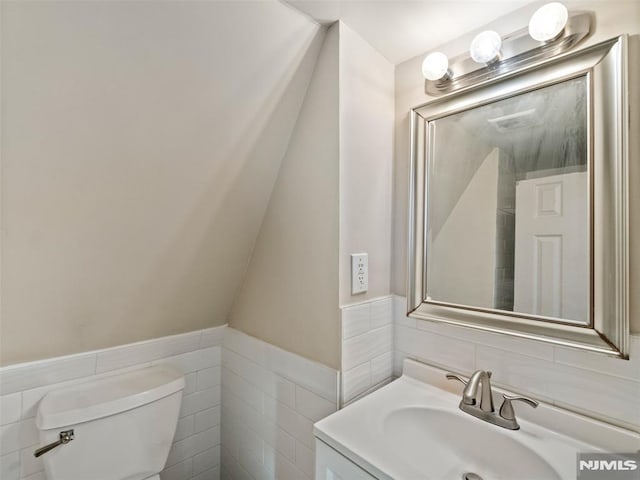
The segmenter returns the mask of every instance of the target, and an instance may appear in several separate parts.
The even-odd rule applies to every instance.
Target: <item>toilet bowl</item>
[[[47,480],[159,480],[159,474],[166,462],[175,432],[185,383],[183,375],[173,368],[156,366],[96,380],[49,392],[39,404],[36,420],[42,447],[36,451],[43,461]]]

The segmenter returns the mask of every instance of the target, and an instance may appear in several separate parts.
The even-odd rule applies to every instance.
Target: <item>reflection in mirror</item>
[[[427,192],[427,301],[450,303],[476,308],[500,310],[550,318],[585,325],[591,324],[590,186],[587,145],[587,79],[583,76],[430,121],[431,134]]]

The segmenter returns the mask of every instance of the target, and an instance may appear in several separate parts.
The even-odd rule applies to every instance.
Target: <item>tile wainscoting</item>
[[[33,457],[33,451],[40,445],[35,420],[38,403],[48,391],[157,364],[170,364],[185,373],[186,383],[179,421],[165,470],[161,474],[161,480],[201,480],[270,478],[304,480],[314,477],[314,450],[313,423],[338,410],[339,375],[337,371],[276,347],[228,327],[224,326],[117,347],[0,368],[0,479],[5,480],[45,480],[42,461]]]
[[[374,390],[392,379],[393,373],[393,338],[394,300],[393,296],[387,296],[358,304],[341,307],[342,335],[342,374],[341,405],[344,405]]]
[[[337,371],[281,349],[231,328],[227,328],[223,344],[222,365],[222,478],[226,480],[274,479],[285,480],[311,480],[314,476],[315,453],[314,448],[313,423],[337,411],[339,375]]]
[[[395,344],[394,375],[400,375],[403,358],[410,358],[459,373],[468,375],[478,368],[493,371],[492,381],[498,386],[537,398],[549,403],[595,418],[636,431],[640,431],[640,409],[637,402],[640,397],[640,336],[632,334],[630,360],[623,360],[573,349],[460,327],[406,317],[406,301],[404,297],[396,296],[394,300],[395,322]]]
[[[216,480],[220,479],[221,355],[223,334],[226,326],[218,327],[91,352],[4,367],[0,369],[0,479],[5,480],[45,480],[42,460],[34,458],[33,452],[39,445],[39,434],[34,421],[38,403],[48,391],[157,364],[173,365],[184,373],[186,382],[178,425],[165,470],[161,474],[161,480]]]
[[[478,368],[492,370],[495,385],[539,398],[549,403],[640,432],[640,410],[636,407],[640,391],[640,335],[632,336],[630,361],[464,328],[406,318],[404,297],[390,296],[342,308],[342,377],[337,371],[224,326],[97,351],[0,368],[0,479],[5,480],[45,480],[42,463],[31,453],[39,445],[35,417],[38,402],[50,390],[97,378],[163,363],[172,365],[185,373],[186,384],[179,422],[162,480],[242,480],[261,479],[304,480],[313,478],[314,460],[313,423],[336,411],[339,406],[370,392],[401,373],[401,360],[408,357],[466,375]]]

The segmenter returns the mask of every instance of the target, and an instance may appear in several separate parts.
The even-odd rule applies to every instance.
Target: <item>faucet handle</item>
[[[512,403],[514,401],[521,401],[525,403],[534,408],[536,408],[539,404],[539,402],[524,396],[503,394],[504,401],[500,409],[499,413],[501,417],[507,420],[511,420],[515,421],[515,414]]]
[[[467,385],[468,381],[469,380],[466,380],[462,377],[458,375],[451,373],[447,373],[445,377],[449,380],[456,380],[460,382],[464,385]]]

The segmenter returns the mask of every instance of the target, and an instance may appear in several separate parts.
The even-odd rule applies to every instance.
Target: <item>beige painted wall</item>
[[[340,337],[339,306],[390,293],[390,251],[393,121],[394,67],[347,26],[339,21],[330,27],[271,199],[241,290],[232,310],[229,324],[247,333],[335,368],[340,368]],[[366,295],[352,296],[350,292],[350,252],[369,252],[370,288]]]
[[[238,289],[310,77],[323,36],[322,28],[275,0],[255,2],[2,2],[2,289],[0,363],[7,364],[126,343],[225,323],[234,297]],[[335,317],[337,291],[333,303],[318,302]],[[335,336],[335,327],[329,327],[327,337]]]
[[[340,333],[338,299],[339,193],[338,71],[339,26],[335,23],[328,31],[270,200],[241,289],[232,309],[229,323],[233,327],[275,345],[338,369],[340,365]]]
[[[340,23],[340,234],[340,306],[390,294],[391,269],[391,227],[394,94],[394,66],[375,50],[344,23]],[[369,256],[369,287],[367,293],[351,295],[351,253],[367,252]]]
[[[408,194],[409,124],[408,112],[412,107],[426,103],[431,99],[424,93],[424,80],[421,74],[422,55],[396,66],[395,88],[395,105],[396,117],[394,167],[393,249],[392,292],[402,295],[406,295],[406,237]],[[578,0],[564,2],[570,9],[591,11],[595,13],[595,32],[581,47],[594,44],[624,33],[630,34],[629,50],[630,98],[630,132],[640,132],[640,64],[635,60],[640,58],[640,2],[635,0],[597,1]],[[630,243],[631,247],[630,270],[630,294],[631,332],[640,333],[640,229],[640,136],[632,134],[630,138]],[[534,2],[526,7],[466,34],[439,49],[452,57],[465,51],[474,35],[485,28],[492,28],[504,35],[527,25],[529,17],[542,2]]]

